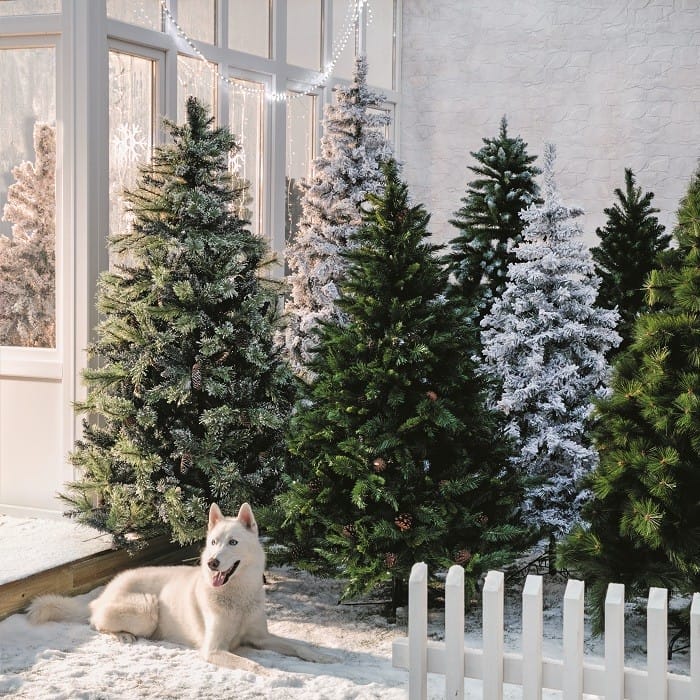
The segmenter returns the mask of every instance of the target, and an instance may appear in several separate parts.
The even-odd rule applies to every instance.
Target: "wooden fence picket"
[[[464,568],[455,564],[449,569],[445,585],[445,646],[446,668],[445,672],[446,680],[446,698],[460,700],[464,699],[464,651],[465,609],[464,596]]]
[[[523,667],[522,674],[523,700],[541,700],[542,694],[542,661],[543,627],[543,581],[540,575],[528,575],[522,593],[522,603],[523,607],[522,620],[522,645]]]
[[[568,581],[565,591],[563,613],[563,654],[564,666],[563,671],[562,696],[563,700],[581,700],[583,689],[583,655],[584,609],[584,582],[572,579]]]
[[[647,609],[647,667],[649,700],[667,700],[667,650],[668,646],[667,633],[667,589],[651,587],[649,595]]]
[[[581,700],[584,693],[612,700],[700,700],[700,593],[693,596],[690,618],[690,676],[669,673],[666,654],[668,636],[667,621],[668,595],[666,589],[654,588],[650,590],[647,611],[647,671],[624,667],[624,587],[620,584],[609,584],[605,602],[605,665],[585,659],[583,645],[584,617],[584,582],[570,580],[566,587],[563,604],[562,659],[543,658],[543,586],[541,576],[528,575],[523,591],[522,650],[521,654],[504,652],[504,574],[493,570],[487,574],[483,589],[483,620],[482,649],[472,649],[464,646],[464,571],[458,566],[450,567],[445,584],[445,642],[427,641],[427,565],[420,563],[413,566],[409,582],[409,617],[407,638],[394,639],[392,653],[393,665],[409,671],[409,700],[424,700],[427,696],[427,673],[435,673],[445,676],[446,698],[464,700],[464,677],[482,680],[483,700],[503,700],[504,682],[522,687],[522,700],[541,700],[543,688],[562,691],[562,700]]]
[[[612,583],[608,585],[605,603],[605,682],[606,700],[623,700],[624,696],[624,585]]]
[[[426,564],[421,562],[413,565],[409,580],[409,612],[408,627],[409,649],[409,700],[424,700],[427,695],[427,583],[428,577]]]
[[[483,695],[490,700],[502,700],[503,694],[504,603],[504,573],[499,571],[489,571],[486,578],[483,589]]]
[[[700,593],[695,593],[692,600],[690,616],[690,665],[691,687],[691,698],[700,698]]]

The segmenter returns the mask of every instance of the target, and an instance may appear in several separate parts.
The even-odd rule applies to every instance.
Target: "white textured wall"
[[[469,152],[480,149],[483,137],[497,136],[501,115],[508,115],[509,133],[522,135],[531,154],[541,155],[544,141],[552,141],[558,148],[558,182],[565,202],[585,208],[584,227],[587,243],[596,244],[595,227],[605,224],[604,208],[613,204],[613,189],[624,185],[624,167],[632,167],[642,188],[653,191],[662,224],[672,227],[679,198],[683,195],[700,158],[700,0],[403,0],[402,55],[402,99],[400,154],[414,200],[423,202],[433,214],[432,231],[442,241],[453,237],[456,230],[447,223],[460,204],[474,161]]]

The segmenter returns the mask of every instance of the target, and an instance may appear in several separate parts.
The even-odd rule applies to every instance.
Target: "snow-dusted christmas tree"
[[[585,424],[592,408],[592,400],[604,392],[609,373],[605,353],[620,341],[615,329],[618,319],[617,312],[598,308],[594,305],[599,283],[590,254],[581,239],[581,228],[574,219],[583,212],[563,205],[555,185],[553,172],[555,149],[549,144],[545,147],[543,204],[531,206],[521,214],[526,223],[522,242],[515,250],[517,260],[508,268],[506,288],[482,322],[482,339],[485,369],[501,386],[495,399],[496,406],[509,416],[508,430],[518,446],[516,459],[526,474],[535,480],[527,495],[525,507],[527,519],[545,533],[559,534],[567,531],[577,519],[582,498],[579,489],[580,478],[595,466],[598,458],[586,434]]]
[[[265,240],[249,231],[234,212],[239,195],[227,166],[227,156],[237,143],[227,128],[215,128],[206,108],[191,96],[187,101],[187,123],[178,126],[166,120],[170,143],[155,149],[151,164],[142,166],[136,188],[125,193],[134,222],[110,237],[110,249],[118,263],[99,277],[98,306],[101,315],[96,341],[87,348],[90,359],[99,359],[99,366],[83,371],[88,397],[75,408],[90,418],[69,460],[80,469],[80,480],[70,483],[63,497],[80,521],[111,533],[117,545],[136,546],[147,537],[164,531],[181,544],[199,540],[209,504],[215,501],[228,513],[246,499],[256,507],[270,501],[279,485],[286,458],[284,435],[293,397],[293,377],[274,346],[279,285],[261,275],[270,256]]]
[[[56,147],[55,128],[49,124],[37,122],[34,127],[35,163],[25,161],[11,170],[16,182],[9,187],[2,220],[12,223],[12,237],[0,236],[0,345],[12,345],[28,347],[53,347],[55,343],[55,187]]]
[[[338,294],[338,283],[347,265],[343,255],[352,243],[352,238],[361,222],[362,209],[368,194],[380,194],[382,182],[381,164],[391,158],[391,147],[383,134],[390,117],[380,108],[384,101],[384,96],[367,89],[367,58],[357,56],[354,77],[350,86],[336,88],[336,102],[326,108],[320,156],[314,161],[312,181],[304,193],[302,201],[303,212],[298,233],[286,256],[289,269],[290,296],[286,305],[288,323],[285,339],[286,352],[295,373],[307,379],[311,377],[306,368],[315,344],[313,330],[321,321],[343,319],[335,304]]]

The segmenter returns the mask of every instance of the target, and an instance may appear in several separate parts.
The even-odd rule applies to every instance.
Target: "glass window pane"
[[[0,101],[12,108],[3,110],[0,130],[0,344],[29,347],[55,347],[55,261],[56,219],[55,212],[56,144],[55,131],[56,109],[55,79],[56,59],[54,48],[14,48],[0,50]]]
[[[366,40],[366,46],[368,62],[368,84],[389,89],[393,89],[394,43],[394,0],[372,0],[369,11]]]
[[[125,210],[124,189],[134,189],[138,174],[138,166],[148,161],[152,152],[154,116],[153,112],[155,67],[153,60],[110,50],[109,57],[109,177],[110,199],[110,234],[130,227],[130,214]]]
[[[216,0],[178,0],[177,7],[177,22],[191,39],[205,42],[211,44],[216,44]]]
[[[178,97],[177,122],[181,124],[186,120],[186,103],[189,96],[197,97],[200,102],[208,107],[211,115],[216,116],[216,106],[217,98],[215,73],[216,65],[208,63],[200,59],[179,55],[178,60],[178,82],[177,93]]]
[[[159,0],[140,0],[136,3],[129,3],[122,0],[107,0],[107,15],[112,18],[150,29],[161,31],[162,27],[161,8]]]
[[[319,71],[321,62],[321,31],[322,11],[321,0],[287,0],[287,63],[298,66]]]
[[[287,150],[285,239],[287,247],[295,236],[301,216],[302,184],[310,182],[314,150],[315,104],[316,97],[312,95],[303,95],[293,92],[289,92],[290,98],[287,108]],[[289,275],[290,271],[285,264],[285,274]]]
[[[228,40],[230,48],[265,57],[269,57],[270,47],[270,4],[268,0],[229,0],[229,17]]]
[[[262,212],[261,196],[263,152],[264,84],[237,79],[231,81],[235,87],[230,93],[230,126],[241,148],[236,153],[232,153],[230,167],[236,179],[236,185],[246,188],[241,193],[238,215],[242,218],[250,221],[252,231],[257,234],[261,234]]]
[[[333,72],[334,76],[347,79],[352,79],[354,67],[355,47],[355,23],[353,17],[354,4],[345,0],[333,0],[333,33],[332,46],[334,51],[338,50],[342,42],[345,41],[345,45],[342,50],[337,56],[336,68]]]
[[[60,0],[2,0],[0,3],[0,16],[24,15],[57,13],[61,11],[61,5]]]

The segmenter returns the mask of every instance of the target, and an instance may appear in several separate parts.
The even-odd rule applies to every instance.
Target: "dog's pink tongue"
[[[223,585],[225,581],[225,572],[216,572],[212,579],[212,585],[215,587],[219,587]]]

